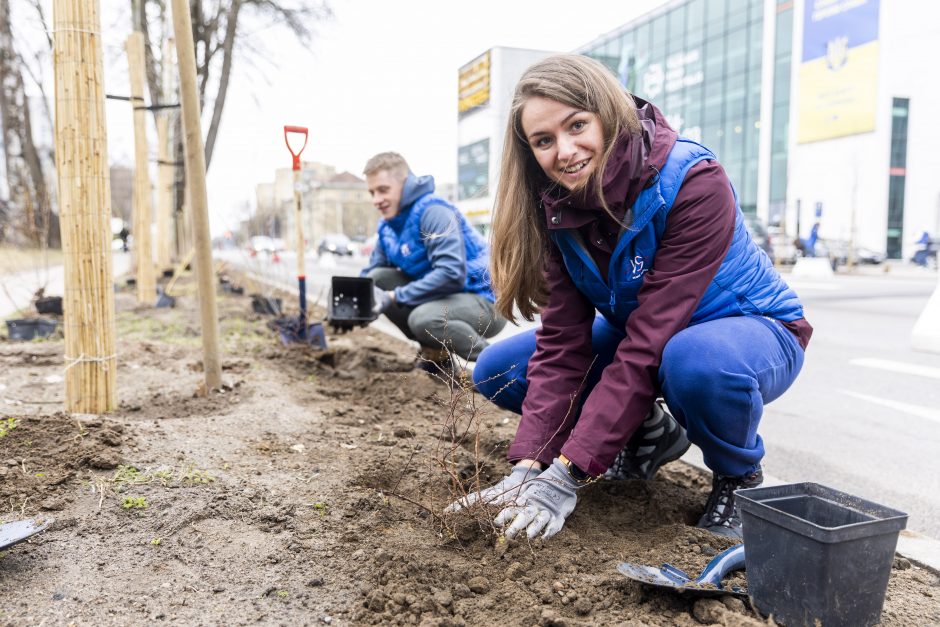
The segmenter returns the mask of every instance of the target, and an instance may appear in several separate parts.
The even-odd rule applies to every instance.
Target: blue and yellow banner
[[[879,0],[806,0],[803,27],[803,45],[800,70],[798,143],[807,143],[875,130],[877,99],[877,75],[879,48]]]

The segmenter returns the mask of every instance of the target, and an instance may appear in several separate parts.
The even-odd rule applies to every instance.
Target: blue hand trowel
[[[719,595],[730,594],[740,596],[747,596],[747,590],[739,586],[724,586],[722,581],[728,573],[745,568],[744,544],[738,544],[717,555],[706,567],[698,577],[694,578],[670,564],[664,564],[659,568],[625,562],[618,565],[618,571],[627,577],[643,584],[701,595]]]
[[[26,540],[32,536],[41,532],[49,527],[54,521],[52,518],[43,520],[25,520],[8,523],[0,524],[0,550],[3,550],[16,544]]]

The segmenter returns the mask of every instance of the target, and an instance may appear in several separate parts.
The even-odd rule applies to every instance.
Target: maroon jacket
[[[536,333],[536,350],[527,367],[528,389],[517,434],[507,453],[510,461],[533,457],[546,465],[561,452],[580,468],[592,475],[601,475],[643,420],[658,394],[658,372],[664,347],[671,337],[685,328],[730,247],[735,223],[735,203],[731,185],[721,165],[714,161],[701,161],[689,171],[668,214],[666,227],[652,268],[646,275],[638,296],[639,305],[628,319],[625,339],[620,343],[613,360],[586,401],[576,427],[571,417],[579,401],[577,393],[592,363],[591,332],[596,310],[570,279],[558,248],[551,242],[543,270],[549,291],[549,301],[541,312],[542,327]],[[639,135],[621,135],[604,173],[603,186],[606,203],[620,220],[664,164],[678,136],[655,106],[636,98],[642,129]],[[600,272],[606,273],[621,227],[605,213],[596,198],[545,193],[541,197],[548,229],[579,229]],[[803,318],[787,325],[805,348],[813,329]],[[599,414],[616,420],[617,434],[600,433]],[[620,442],[614,447],[602,442]]]

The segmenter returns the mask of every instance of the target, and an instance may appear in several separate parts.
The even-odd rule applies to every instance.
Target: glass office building
[[[689,0],[681,3],[671,3],[585,46],[578,51],[602,62],[620,77],[621,82],[634,94],[652,102],[661,109],[673,127],[686,137],[703,143],[717,155],[737,190],[742,208],[753,213],[757,205],[759,140],[761,129],[762,64],[764,44],[764,0]]]

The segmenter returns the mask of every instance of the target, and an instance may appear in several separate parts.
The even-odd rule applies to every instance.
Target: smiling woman
[[[505,506],[496,520],[510,537],[524,530],[528,536],[557,534],[577,503],[577,490],[601,477],[651,480],[660,466],[676,459],[694,442],[714,474],[712,492],[697,525],[719,535],[741,538],[741,522],[733,491],[761,484],[763,444],[757,432],[764,405],[781,395],[797,377],[812,329],[803,318],[801,303],[748,233],[733,187],[711,150],[676,133],[656,106],[628,94],[604,65],[583,55],[558,55],[541,60],[525,72],[516,87],[506,133],[492,232],[492,274],[497,309],[510,320],[517,311],[529,320],[540,311],[542,328],[517,334],[482,351],[472,377],[479,391],[498,405],[522,414],[516,436],[507,453],[514,468],[499,484],[498,495],[486,490],[478,497]]]

